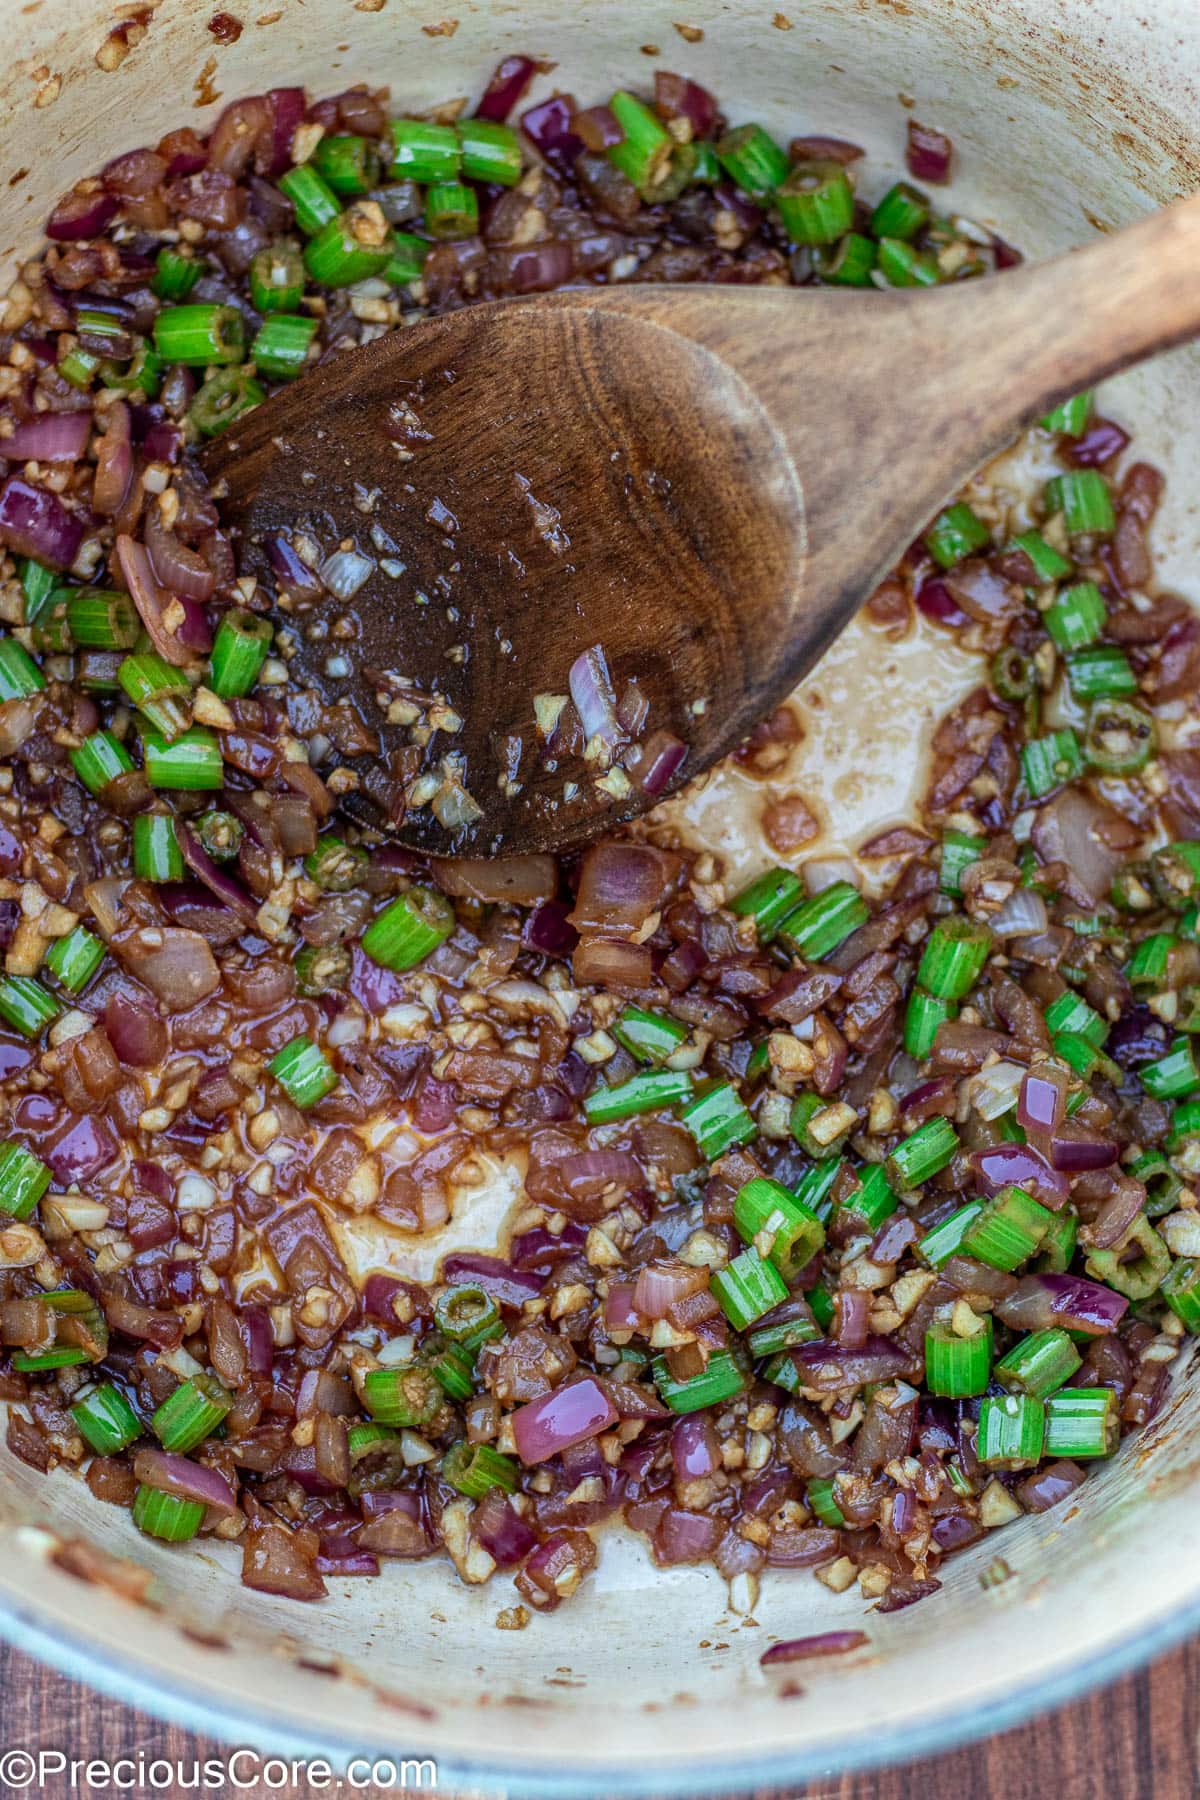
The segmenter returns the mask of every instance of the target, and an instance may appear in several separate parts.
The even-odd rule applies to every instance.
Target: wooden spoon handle
[[[803,485],[807,548],[803,599],[797,607],[794,657],[797,673],[828,643],[908,541],[972,471],[1060,400],[1131,364],[1200,333],[1200,195],[1053,261],[942,288],[847,295],[836,289],[636,287],[561,293],[540,303],[633,313],[668,331],[692,338],[737,370],[794,458],[794,472]],[[737,463],[736,442],[726,452]]]
[[[947,414],[968,403],[1001,415],[1008,432],[1028,424],[1060,400],[1148,356],[1173,347],[1200,333],[1200,195],[1196,195],[1054,260],[1005,274],[998,280],[945,290],[947,338],[942,350],[953,371],[941,395]]]

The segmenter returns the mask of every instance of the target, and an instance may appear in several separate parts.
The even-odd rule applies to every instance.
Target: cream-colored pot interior
[[[751,1617],[737,1614],[715,1575],[651,1569],[640,1540],[603,1532],[599,1574],[573,1603],[517,1632],[496,1630],[496,1615],[515,1598],[506,1580],[468,1591],[438,1565],[389,1567],[380,1581],[332,1583],[328,1602],[304,1609],[242,1590],[234,1552],[155,1548],[72,1479],[45,1481],[5,1457],[0,1535],[0,1631],[98,1685],[231,1738],[315,1753],[434,1756],[449,1781],[519,1792],[725,1790],[881,1756],[900,1758],[1011,1719],[1117,1667],[1200,1618],[1200,1566],[1192,1552],[1199,1488],[1200,1394],[1185,1373],[1157,1423],[1082,1489],[1077,1507],[1023,1523],[950,1564],[943,1593],[907,1613],[866,1617],[856,1592],[836,1599],[805,1574],[769,1573]],[[116,6],[85,0],[0,0],[9,51],[0,80],[0,250],[6,262],[32,252],[52,202],[76,178],[183,121],[204,128],[229,98],[295,80],[320,94],[365,79],[415,109],[478,90],[499,55],[521,50],[558,63],[536,92],[558,83],[588,99],[651,80],[656,61],[714,86],[733,119],[758,118],[780,135],[829,130],[869,146],[872,183],[898,172],[907,109],[950,132],[958,149],[957,207],[1041,257],[1195,188],[1200,177],[1200,16],[1193,0],[784,0],[624,0],[229,0],[245,30],[223,47],[208,28],[215,0]],[[845,848],[902,815],[918,762],[910,707],[896,703],[896,674],[906,675],[928,724],[970,672],[926,634],[897,649],[854,627],[801,691],[808,736],[782,786],[801,790]],[[1104,407],[1139,432],[1139,448],[1171,473],[1157,547],[1167,581],[1199,595],[1200,354],[1192,349],[1111,384]],[[755,822],[764,792],[722,772],[689,807],[691,829],[747,868],[767,856]],[[97,1541],[155,1569],[161,1611],[142,1609],[69,1576],[52,1561],[56,1533]],[[758,1668],[769,1641],[838,1625],[864,1627],[870,1649],[797,1671],[804,1692],[785,1692]],[[123,18],[147,27],[115,70],[110,32]],[[1013,1578],[985,1591],[979,1573],[1001,1551]],[[466,1218],[452,1228],[457,1240],[481,1242],[489,1225]]]

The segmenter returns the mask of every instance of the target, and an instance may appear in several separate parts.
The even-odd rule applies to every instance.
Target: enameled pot
[[[1116,1673],[1200,1624],[1200,1563],[1191,1551],[1200,1492],[1200,1394],[1185,1369],[1156,1423],[1081,1489],[1074,1506],[1024,1521],[950,1563],[940,1595],[896,1616],[867,1615],[857,1592],[836,1598],[805,1574],[769,1573],[752,1613],[737,1612],[716,1574],[651,1568],[641,1540],[603,1532],[599,1573],[574,1602],[518,1631],[497,1630],[496,1617],[514,1598],[506,1582],[463,1588],[442,1564],[390,1566],[380,1581],[331,1581],[328,1601],[304,1608],[241,1588],[236,1551],[211,1539],[185,1552],[151,1544],[70,1476],[44,1479],[0,1452],[0,1631],[18,1645],[124,1700],[226,1738],[303,1756],[434,1757],[444,1786],[533,1794],[717,1792],[791,1782],[826,1769],[912,1756],[993,1731]],[[10,50],[0,72],[0,250],[10,267],[34,250],[51,203],[78,177],[183,121],[204,127],[228,99],[287,81],[324,93],[364,79],[414,109],[479,89],[500,55],[522,50],[557,65],[534,92],[559,84],[591,100],[667,66],[713,86],[733,119],[758,118],[784,139],[800,131],[828,131],[866,144],[879,186],[899,172],[907,111],[950,132],[959,153],[955,206],[1040,257],[1200,186],[1200,19],[1193,0],[778,0],[652,0],[231,0],[241,35],[214,22],[214,0],[152,0],[143,13],[90,0],[0,0]],[[900,648],[854,627],[803,687],[799,705],[808,735],[774,789],[803,792],[837,853],[902,817],[921,764],[912,718],[927,727],[972,674],[965,661],[923,629]],[[1104,407],[1137,430],[1139,451],[1169,470],[1168,498],[1154,531],[1165,581],[1199,595],[1200,351],[1187,349],[1111,385]],[[725,770],[686,808],[688,830],[742,868],[767,860],[759,825],[764,790]],[[770,1640],[860,1625],[871,1644],[851,1657],[805,1665],[783,1686],[758,1667]],[[152,1608],[67,1572],[63,1541],[86,1540],[153,1570]],[[452,1241],[486,1246],[514,1191],[499,1179],[481,1208],[461,1210],[438,1244],[417,1247],[408,1266],[425,1268]],[[979,1578],[999,1554],[1009,1574],[985,1590]]]

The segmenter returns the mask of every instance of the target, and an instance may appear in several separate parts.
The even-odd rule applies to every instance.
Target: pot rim
[[[1147,1623],[1135,1635],[1049,1677],[1030,1682],[981,1709],[952,1707],[907,1729],[878,1736],[869,1731],[850,1743],[833,1739],[759,1757],[742,1755],[717,1761],[676,1758],[647,1772],[634,1765],[590,1763],[574,1776],[564,1769],[494,1758],[477,1760],[454,1753],[429,1755],[437,1770],[436,1792],[464,1788],[506,1800],[515,1791],[526,1800],[588,1800],[598,1793],[633,1797],[737,1794],[770,1786],[790,1786],[821,1775],[852,1773],[891,1763],[905,1765],[1007,1731],[1134,1671],[1200,1629],[1199,1600]],[[353,1757],[368,1754],[361,1742],[334,1734],[314,1736],[278,1723],[266,1724],[252,1712],[196,1698],[193,1690],[163,1674],[152,1678],[133,1660],[89,1648],[24,1607],[0,1605],[0,1640],[125,1705],[235,1748],[246,1744],[263,1754],[309,1763],[324,1759],[337,1769]],[[405,1760],[420,1760],[421,1745],[412,1745]]]

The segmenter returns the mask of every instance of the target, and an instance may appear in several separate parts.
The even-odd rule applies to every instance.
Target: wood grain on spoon
[[[566,692],[569,668],[590,645],[602,644],[617,688],[635,678],[651,706],[646,730],[669,729],[689,744],[682,782],[724,756],[797,682],[939,506],[981,462],[1063,396],[1200,330],[1200,196],[1057,261],[935,291],[845,293],[827,289],[638,286],[577,290],[472,308],[395,332],[323,365],[252,413],[205,455],[210,476],[225,483],[243,565],[277,589],[265,546],[274,534],[304,532],[327,551],[352,540],[376,565],[349,605],[359,636],[348,642],[325,635],[334,604],[296,615],[292,680],[354,703],[392,755],[411,743],[410,707],[391,725],[379,701],[412,689],[446,698],[462,729],[438,732],[428,756],[458,755],[482,817],[453,833],[426,806],[410,808],[396,834],[413,847],[445,854],[563,849],[635,816],[652,802],[635,788],[622,799],[578,758],[548,757],[534,729],[534,695]],[[377,812],[353,792],[349,802],[378,824]]]

